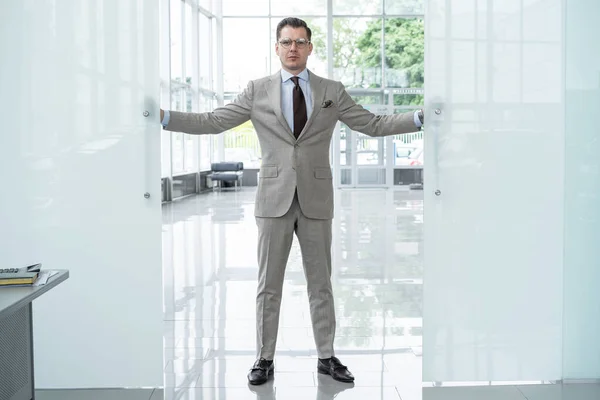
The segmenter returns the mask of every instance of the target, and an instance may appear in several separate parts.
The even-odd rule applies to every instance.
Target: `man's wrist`
[[[165,128],[168,126],[168,125],[170,121],[170,111],[168,110],[162,110],[162,108],[160,112],[161,114],[161,123],[164,129]]]
[[[424,119],[423,116],[423,111],[419,109],[414,111],[413,116],[414,123],[417,128],[422,128]]]

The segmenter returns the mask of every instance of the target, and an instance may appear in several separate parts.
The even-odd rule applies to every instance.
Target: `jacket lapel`
[[[271,76],[269,85],[267,89],[269,100],[279,122],[294,139],[295,140],[294,135],[289,126],[282,112],[281,105],[281,89],[282,85],[280,72],[278,72]]]
[[[310,127],[318,115],[321,110],[325,95],[326,89],[323,83],[323,79],[309,71],[309,82],[311,89],[311,95],[312,99],[313,109],[312,113],[299,137],[299,139],[303,137]]]

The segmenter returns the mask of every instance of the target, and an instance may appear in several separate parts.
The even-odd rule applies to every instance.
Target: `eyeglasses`
[[[303,38],[298,38],[300,39],[293,40],[289,38],[282,38],[284,39],[280,39],[278,43],[283,47],[287,49],[291,47],[294,42],[296,43],[296,48],[301,49],[305,48],[311,42]]]

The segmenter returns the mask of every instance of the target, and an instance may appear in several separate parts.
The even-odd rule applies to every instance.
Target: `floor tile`
[[[422,358],[415,356],[412,350],[406,352],[391,354],[386,354],[381,357],[387,369],[391,372],[402,377],[413,379],[422,382]]]
[[[289,388],[277,389],[276,394],[278,400],[331,400],[333,399],[340,400],[401,400],[395,388],[391,387],[373,388],[359,388],[349,386],[346,388],[340,386],[336,388],[328,387],[306,388]]]
[[[596,400],[600,399],[600,384],[566,384],[564,385],[543,385],[519,386],[517,387],[524,395],[528,400]]]
[[[407,384],[408,382],[399,375],[387,371],[375,372],[356,371],[353,368],[352,371],[355,376],[355,387],[396,387],[400,384]],[[332,378],[315,372],[315,379],[324,386],[331,382]]]
[[[515,387],[511,386],[478,386],[476,387],[444,387],[424,388],[422,399],[425,400],[526,400],[525,396]]]
[[[386,370],[385,366],[379,357],[375,355],[347,355],[343,356],[338,354],[338,356],[343,363],[354,373],[361,372],[378,372]],[[312,372],[316,371],[318,357],[281,357],[275,360],[276,364],[276,371],[285,371],[290,372],[303,371]]]
[[[149,400],[164,400],[165,396],[164,389],[155,389],[152,394]]]
[[[36,400],[148,400],[153,393],[154,389],[76,389],[72,390],[36,390]]]
[[[253,332],[252,335],[243,336],[231,338],[232,337],[195,337],[183,338],[176,344],[176,348],[199,348],[203,347],[207,349],[214,349],[222,347],[232,349],[240,348],[245,349],[251,349],[255,347],[255,338]]]
[[[399,395],[402,400],[423,400],[423,389],[420,385],[416,385],[412,382],[396,386],[396,389]],[[478,400],[486,400],[484,397]]]
[[[251,388],[166,388],[164,391],[164,400],[276,400],[275,388],[255,387]]]
[[[164,387],[175,388],[190,388],[197,387],[197,383],[201,374],[194,372],[190,373],[164,373]]]
[[[206,370],[201,373],[179,374],[165,374],[165,387],[180,388],[188,388],[199,387],[214,388],[218,387],[225,388],[239,388],[248,386],[247,376],[248,368],[245,371],[218,373]],[[274,387],[311,387],[315,386],[314,376],[312,372],[277,372],[274,376],[270,378],[268,384]]]
[[[199,374],[205,371],[210,371],[213,373],[227,372],[240,373],[246,373],[251,367],[255,360],[253,356],[249,356],[245,357],[231,357],[220,359],[176,359],[168,363],[164,373],[186,374],[195,373]]]
[[[202,359],[206,358],[210,350],[211,349],[199,347],[201,348],[164,348],[163,355],[166,362],[176,359]]]

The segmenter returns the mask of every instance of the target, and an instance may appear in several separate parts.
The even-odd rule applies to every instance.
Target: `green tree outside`
[[[346,87],[365,87],[364,70],[382,67],[381,35],[382,19],[368,21],[366,30],[361,34],[355,28],[358,19],[336,18],[333,21],[333,68],[345,71],[352,69],[363,72],[362,76],[356,77],[353,84]],[[388,72],[401,71],[406,75],[406,86],[414,88],[422,88],[424,83],[424,21],[420,18],[390,18],[385,20],[385,67]],[[317,26],[313,34],[314,52],[322,59],[327,59],[326,36]],[[424,100],[422,95],[396,95],[394,101],[394,105],[422,105]],[[375,88],[380,86],[372,83],[367,87]],[[379,102],[375,96],[372,100]]]
[[[401,70],[406,74],[407,86],[413,88],[422,88],[424,83],[424,21],[420,19],[393,18],[385,20],[385,66],[387,70]],[[382,67],[381,38],[381,20],[370,22],[367,29],[357,42],[357,46],[360,51],[359,65],[366,67]],[[394,99],[394,105],[423,105],[423,95],[397,95]]]

